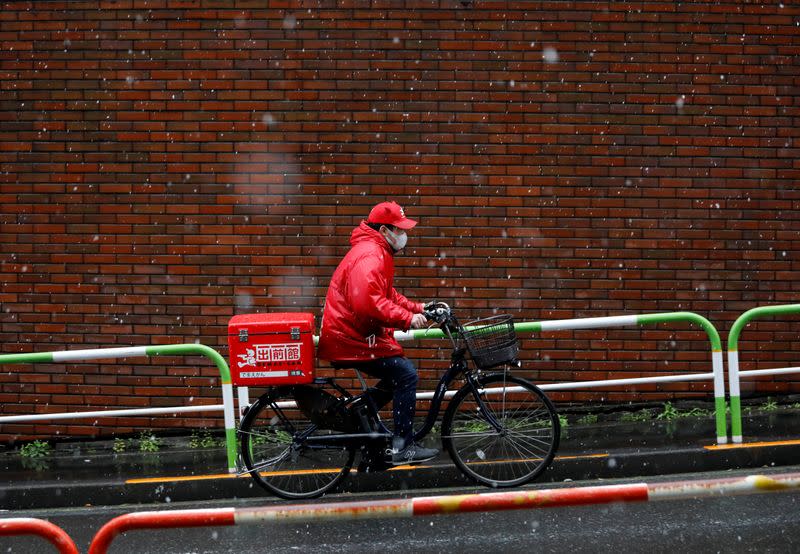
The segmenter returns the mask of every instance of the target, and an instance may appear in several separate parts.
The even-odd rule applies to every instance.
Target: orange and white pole
[[[121,515],[106,523],[94,537],[89,549],[89,554],[106,553],[110,544],[116,536],[130,530],[145,529],[229,526],[236,525],[234,508],[142,512]]]
[[[58,550],[59,554],[78,554],[77,548],[74,542],[64,530],[54,524],[44,520],[33,518],[11,518],[7,519],[0,519],[0,536],[38,535],[53,544]]]
[[[444,514],[509,510],[581,505],[685,499],[707,496],[735,495],[800,489],[800,473],[767,476],[761,475],[711,480],[680,481],[649,484],[644,483],[473,494],[424,497],[405,499],[277,506],[236,509],[195,510],[134,513],[120,516],[108,522],[96,535],[89,549],[89,554],[105,554],[112,539],[120,533],[135,529],[149,529],[171,527],[224,526],[268,523],[379,518],[403,518]]]

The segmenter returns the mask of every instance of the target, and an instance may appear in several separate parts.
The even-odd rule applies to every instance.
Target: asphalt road
[[[701,500],[619,504],[475,514],[461,514],[408,519],[390,519],[169,530],[133,531],[115,539],[109,552],[146,554],[187,553],[205,554],[362,552],[408,553],[413,552],[455,552],[459,554],[497,552],[645,552],[650,553],[684,551],[701,552],[800,552],[800,493],[782,492],[747,496],[710,498]],[[46,518],[65,529],[73,537],[82,553],[86,551],[93,535],[105,522],[119,514],[134,511],[165,509],[164,504],[121,508],[84,508],[0,513],[2,517],[20,516]],[[51,550],[38,538],[3,537],[0,541],[0,552],[45,554]],[[267,505],[275,501],[259,500],[174,504],[166,507],[186,509],[206,507]],[[724,476],[751,474],[747,471],[703,473],[680,476],[668,476],[661,480],[688,478],[709,479]],[[370,494],[327,497],[326,501],[387,497]],[[455,489],[431,491],[409,491],[412,496],[465,492]],[[784,473],[800,471],[800,466],[780,468],[771,472]],[[596,482],[568,483],[572,486],[600,484]],[[629,480],[601,481],[605,484],[633,481]],[[554,486],[541,484],[534,488],[546,488]]]

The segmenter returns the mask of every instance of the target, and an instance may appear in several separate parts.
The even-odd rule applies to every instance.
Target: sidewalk
[[[247,476],[239,477],[226,473],[226,457],[223,448],[189,448],[188,437],[165,438],[159,452],[136,452],[114,453],[112,441],[61,443],[46,458],[22,459],[17,451],[0,454],[0,509],[4,510],[187,501],[262,497],[268,501],[273,499]],[[575,480],[632,477],[716,470],[797,464],[800,459],[800,434],[796,427],[800,410],[784,409],[774,413],[749,416],[744,420],[745,444],[714,446],[714,422],[712,417],[640,421],[603,420],[590,424],[569,422],[562,435],[561,446],[552,467],[536,482],[541,483]],[[444,451],[435,461],[412,468],[400,468],[384,473],[359,474],[354,471],[335,492],[388,491],[471,485],[451,463]],[[432,437],[428,444],[438,447],[438,437]]]

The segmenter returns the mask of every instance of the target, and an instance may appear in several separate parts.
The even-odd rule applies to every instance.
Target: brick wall
[[[709,317],[724,335],[738,314],[756,305],[797,302],[800,295],[799,103],[800,8],[789,3],[511,2],[406,1],[126,1],[111,2],[1,2],[0,39],[0,349],[3,353],[199,341],[226,352],[226,322],[235,313],[276,310],[319,310],[330,275],[346,249],[349,232],[378,200],[396,199],[422,224],[398,264],[397,286],[411,298],[446,298],[471,317],[506,311],[528,320],[687,310]],[[4,367],[0,375],[0,414],[116,407],[220,402],[216,370],[202,359],[156,359],[107,363]],[[639,376],[648,372],[709,372],[709,342],[697,328],[674,323],[650,328],[548,333],[525,340],[526,375],[541,382]],[[6,425],[1,439],[39,435],[93,435],[147,428],[221,424],[212,417],[74,421],[68,425]],[[756,324],[742,334],[743,368],[792,365],[800,321]],[[616,402],[710,396],[709,382],[554,394],[560,402]],[[438,376],[447,353],[428,343],[408,353],[422,364],[424,387]],[[800,391],[799,376],[743,383],[743,396]]]

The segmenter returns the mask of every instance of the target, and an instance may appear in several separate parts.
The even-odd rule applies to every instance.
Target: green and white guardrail
[[[59,419],[95,417],[115,417],[124,416],[155,415],[167,413],[179,413],[223,410],[225,423],[228,472],[236,473],[237,447],[234,411],[233,390],[229,368],[224,358],[212,348],[201,344],[176,344],[168,345],[76,350],[38,353],[27,353],[0,355],[0,364],[23,364],[68,362],[101,359],[135,357],[203,355],[213,361],[219,370],[222,385],[223,405],[208,405],[165,408],[147,408],[53,414],[37,414],[0,417],[0,424]]]
[[[794,373],[800,373],[800,367],[796,367],[743,371],[739,371],[738,341],[742,331],[747,324],[755,319],[766,317],[800,313],[800,304],[765,306],[752,309],[742,314],[734,323],[729,333],[728,340],[728,371],[731,407],[731,423],[732,443],[742,443],[742,425],[740,387],[740,377],[745,376],[772,375]]]
[[[629,326],[637,326],[676,322],[687,322],[699,325],[707,334],[711,345],[712,373],[666,375],[638,378],[546,384],[539,386],[544,390],[558,390],[652,383],[706,380],[713,380],[715,404],[716,436],[718,444],[727,444],[726,412],[722,349],[719,333],[710,321],[696,313],[688,312],[670,312],[662,313],[605,317],[515,323],[514,327],[517,333],[536,333],[546,331],[596,329]],[[440,329],[422,330],[394,333],[397,340],[417,340],[427,338],[440,338],[446,336]],[[433,393],[420,393],[417,398],[431,398]]]
[[[167,356],[204,355],[213,361],[219,369],[222,384],[223,404],[164,408],[131,409],[53,414],[42,414],[7,416],[0,417],[0,424],[40,420],[94,417],[108,417],[224,410],[224,415],[229,473],[236,473],[237,451],[236,427],[232,384],[228,365],[222,356],[210,347],[199,344],[179,344],[173,345],[149,346],[0,355],[0,364],[47,363],[144,356]],[[706,318],[691,312],[666,313],[515,323],[515,330],[519,333],[531,333],[547,331],[590,329],[647,325],[674,322],[686,322],[698,324],[708,334],[712,349],[712,372],[699,374],[671,375],[626,379],[546,384],[540,387],[546,390],[557,390],[666,382],[713,380],[715,401],[717,443],[722,444],[727,442],[724,383],[721,344],[718,332]],[[430,329],[394,333],[397,340],[414,340],[445,337],[440,329]],[[239,402],[241,406],[248,404],[247,387],[239,387]],[[418,399],[430,398],[433,393],[417,394]]]

